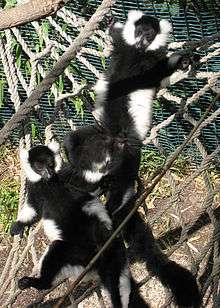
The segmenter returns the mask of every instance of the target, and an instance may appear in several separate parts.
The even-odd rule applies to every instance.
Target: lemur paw
[[[20,237],[23,237],[24,229],[25,227],[23,223],[19,221],[12,223],[10,230],[11,237],[12,236],[19,235],[20,233]]]
[[[191,55],[186,53],[184,56],[183,54],[180,60],[179,65],[181,67],[178,67],[184,71],[188,69],[190,65],[193,65],[198,64],[199,60],[200,60],[200,56],[197,54],[191,54]]]
[[[18,280],[18,285],[19,289],[23,290],[31,287],[32,286],[31,283],[32,280],[31,277],[25,276],[23,277],[22,278]]]
[[[114,16],[110,16],[106,19],[107,21],[107,25],[108,27],[112,27],[117,21],[117,20]]]
[[[180,69],[184,71],[185,69],[186,71],[191,63],[191,60],[189,56],[183,56],[180,61],[179,66]]]
[[[111,36],[114,36],[116,33],[116,36],[119,32],[120,34],[123,28],[123,24],[120,22],[114,17],[113,17],[110,24],[109,25],[106,31],[106,35],[107,34]]]

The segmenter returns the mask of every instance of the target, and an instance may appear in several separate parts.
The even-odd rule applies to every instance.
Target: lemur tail
[[[149,226],[144,223],[138,213],[136,213],[129,222],[124,232],[124,236],[129,245],[129,254],[131,257],[131,261],[138,260],[145,262],[147,270],[153,275],[159,278],[163,285],[170,289],[174,297],[176,304],[181,306],[198,308],[201,304],[201,297],[195,277],[193,276],[191,272],[173,261],[169,260],[167,256],[162,252],[155,240]]]

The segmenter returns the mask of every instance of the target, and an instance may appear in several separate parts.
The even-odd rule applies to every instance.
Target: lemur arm
[[[137,90],[153,88],[158,88],[162,86],[169,86],[169,77],[178,70],[186,70],[193,61],[193,57],[190,57],[188,53],[176,52],[169,57],[165,57],[161,60],[153,67],[145,71],[140,74],[131,76],[131,77],[123,79],[113,83],[109,84],[108,91],[108,99],[111,100],[115,99],[121,96],[127,95]]]
[[[113,213],[118,219],[118,213],[124,213],[120,210],[123,208],[129,207],[131,201],[133,201],[136,196],[135,187],[136,182],[138,179],[138,175],[137,177],[139,167],[140,155],[139,151],[135,152],[132,156],[130,153],[127,153],[126,157],[120,167],[114,175],[112,179],[110,180],[110,184],[107,191],[107,198],[106,207],[111,216]]]
[[[10,233],[12,236],[20,234],[21,238],[23,235],[23,233],[26,226],[31,226],[35,223],[41,219],[41,216],[39,208],[32,198],[30,193],[27,193],[25,203],[21,210],[19,211],[16,222],[12,223],[10,230]]]
[[[107,30],[107,34],[112,38],[112,41],[114,48],[123,43],[122,33],[124,25],[122,23],[113,21],[113,22]]]

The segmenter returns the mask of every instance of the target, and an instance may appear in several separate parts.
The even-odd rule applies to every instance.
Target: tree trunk
[[[62,6],[66,4],[69,0],[30,0],[29,2],[17,5],[18,6],[8,9],[0,10],[0,30],[2,30],[22,25],[26,23],[44,18],[57,12]]]

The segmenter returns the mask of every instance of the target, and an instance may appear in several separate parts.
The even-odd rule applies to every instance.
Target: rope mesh
[[[172,221],[178,221],[179,232],[174,242],[167,251],[168,257],[182,252],[188,260],[187,264],[198,276],[204,300],[218,307],[219,297],[219,224],[217,215],[219,203],[220,183],[214,179],[211,167],[219,156],[220,124],[220,104],[219,99],[208,116],[203,122],[194,139],[186,148],[186,152],[197,164],[189,176],[181,184],[172,170],[168,171],[165,178],[171,190],[170,196],[164,198],[162,207],[149,218],[150,226],[154,227],[168,215]],[[91,0],[88,5],[82,6],[80,1],[71,2],[59,11],[55,16],[17,28],[0,32],[0,128],[6,123],[44,77],[78,34],[87,21],[102,2],[98,0]],[[61,139],[66,132],[80,125],[93,123],[93,115],[82,107],[83,101],[74,95],[79,92],[88,84],[94,84],[106,67],[111,47],[109,40],[104,31],[106,27],[104,20],[75,58],[53,86],[49,93],[45,93],[39,104],[21,129],[12,131],[11,140],[17,144],[20,139],[20,147],[30,147],[32,142],[46,142],[56,135]],[[167,156],[183,143],[186,137],[202,116],[215,95],[220,92],[220,43],[214,42],[197,50],[201,57],[201,65],[195,74],[184,80],[184,73],[178,73],[172,81],[173,85],[158,92],[154,110],[153,127],[145,141],[146,146],[155,148],[160,154]],[[141,0],[133,1],[124,0],[116,2],[109,13],[124,22],[128,10],[137,8],[147,13],[171,20],[173,27],[173,33],[169,46],[170,51],[180,48],[189,40],[197,40],[220,31],[220,20],[216,14],[215,1],[209,1],[209,7],[203,7],[203,1],[196,2],[199,8],[188,7],[169,1],[147,1]],[[29,233],[28,238],[24,242],[15,237],[0,279],[1,288],[0,293],[1,307],[11,307],[18,300],[21,293],[18,289],[15,282],[25,262],[31,262],[36,266],[39,256],[36,249],[36,241],[41,235],[41,226],[39,225]],[[198,180],[204,189],[196,215],[186,219],[182,199],[186,198],[187,189],[193,185],[197,185]],[[195,247],[194,242],[195,233],[194,229],[202,215],[206,215],[212,227],[205,243],[202,247]],[[86,292],[86,296],[95,290],[103,308],[103,299],[98,287],[90,286]],[[21,174],[22,180],[20,202],[20,208],[25,197],[25,180]],[[139,285],[145,287],[153,279],[145,274]],[[86,297],[81,295],[77,298],[72,295],[70,301],[78,304]],[[177,110],[183,105],[184,109],[182,118],[176,117]],[[200,266],[203,262],[210,268],[205,274]],[[172,299],[168,294],[164,306],[172,303]],[[40,302],[46,293],[39,295]],[[56,292],[57,297],[62,289]],[[208,279],[202,279],[206,274]],[[147,299],[152,298],[148,293]],[[174,207],[175,211],[169,212]]]
[[[35,80],[39,81],[51,67],[53,63],[72,41],[91,14],[100,3],[100,1],[92,1],[83,10],[79,5],[69,4],[58,12],[57,16],[53,18],[49,17],[41,22],[35,22],[15,29],[5,31],[12,36],[12,45],[7,45],[11,50],[18,78],[17,86],[20,97],[24,101],[27,96],[27,86],[25,86],[25,79],[29,80],[31,74],[30,69],[33,59],[37,59]],[[167,119],[171,113],[168,106],[170,101],[175,104],[179,104],[183,100],[192,105],[189,109],[193,117],[198,118],[207,106],[213,94],[211,89],[218,88],[218,84],[220,60],[220,46],[218,42],[204,50],[200,49],[199,53],[202,57],[202,64],[197,75],[182,81],[166,90],[159,93],[157,106],[155,110],[153,124],[155,125]],[[196,11],[191,8],[185,10],[178,4],[170,4],[173,2],[153,3],[145,1],[123,1],[112,8],[111,13],[120,20],[125,20],[127,11],[138,7],[147,13],[153,14],[160,18],[167,18],[172,22],[173,28],[172,42],[170,48],[177,48],[182,43],[189,40],[197,40],[205,36],[214,34],[220,30],[220,19],[215,16],[212,11]],[[82,82],[88,82],[93,84],[103,70],[109,54],[109,46],[106,41],[106,36],[104,32],[105,27],[103,23],[80,52],[57,83],[53,85],[51,93],[45,94],[41,101],[41,110],[46,117],[51,117],[54,109],[53,102],[60,98],[63,94],[67,94],[77,90]],[[175,120],[159,134],[160,142],[165,149],[169,152],[184,140],[188,124],[181,121]],[[83,112],[85,118],[81,118],[81,103],[69,98],[64,103],[72,120],[76,126],[94,122],[93,118],[87,110]],[[3,84],[4,98],[0,110],[0,128],[11,117],[14,111],[10,101],[13,101],[5,79],[4,67],[0,63],[0,71],[2,75]],[[212,152],[219,144],[220,137],[219,132],[220,119],[216,118],[214,122],[203,130],[203,135],[207,150]],[[54,130],[57,135],[62,137],[69,128],[58,118],[54,124]],[[31,121],[36,125],[38,132],[43,133],[45,127],[36,115]],[[2,33],[2,45],[6,44],[5,39],[6,34]],[[211,78],[212,86],[207,82],[207,78]],[[15,131],[14,136],[18,137]]]

